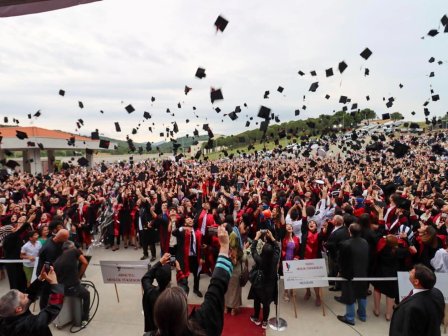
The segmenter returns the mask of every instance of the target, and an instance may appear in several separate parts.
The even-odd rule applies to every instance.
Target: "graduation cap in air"
[[[250,125],[250,121],[246,121],[245,127],[249,127]]]
[[[36,117],[36,118],[41,116],[41,110],[39,110],[32,116]]]
[[[234,112],[229,113],[228,115],[232,121],[236,120],[238,117],[238,115]]]
[[[91,132],[91,139],[93,140],[97,140],[101,139],[99,137],[99,132],[97,131],[93,131],[95,132]]]
[[[394,153],[396,158],[401,158],[405,156],[408,152],[410,148],[408,145],[395,141],[394,145],[393,146],[393,153]]]
[[[348,66],[347,65],[345,61],[343,61],[339,63],[338,68],[339,72],[342,74]]]
[[[223,96],[221,89],[214,90],[212,87],[210,94],[211,101],[212,105],[216,100],[222,100],[224,99]]]
[[[16,130],[16,137],[21,140],[26,139],[24,138],[28,138],[28,137],[27,133],[22,131]]]
[[[430,113],[429,109],[425,108],[424,109],[424,114],[425,116],[429,116],[430,114]]]
[[[370,74],[370,70],[367,68],[365,68],[364,75],[367,76]]]
[[[429,63],[433,63],[435,60],[434,56],[433,58],[432,56],[428,61]]]
[[[199,132],[196,128],[193,132],[194,137],[195,136],[198,136],[199,134]]]
[[[219,15],[214,24],[217,30],[223,32],[225,29],[228,23],[228,20],[227,20],[220,15]]]
[[[260,124],[260,131],[266,132],[268,128],[269,124],[269,120],[263,120]]]
[[[7,123],[8,123],[8,117],[4,117],[4,122]]]
[[[82,167],[86,167],[89,163],[89,161],[84,157],[82,157],[77,160],[78,164]]]
[[[389,113],[385,113],[383,114],[382,115],[382,120],[386,120],[391,119],[390,114]]]
[[[317,92],[316,91],[319,86],[318,82],[313,82],[315,83],[312,83],[309,89],[309,91],[313,92]]]
[[[314,71],[310,71],[311,76],[317,76],[317,72],[313,70]]]
[[[440,98],[438,94],[436,94],[432,96],[432,101],[436,101],[440,100]]]
[[[389,101],[386,103],[386,107],[389,108],[393,106],[393,101]]]
[[[5,164],[5,166],[13,170],[16,169],[14,168],[20,166],[20,164],[16,161],[12,160],[8,160]]]
[[[281,93],[284,91],[284,88],[280,86],[279,86],[277,90],[280,94]]]
[[[429,75],[429,77],[434,77],[435,75],[434,71],[433,73],[432,71]]]
[[[131,132],[133,135],[137,134],[137,129],[135,128],[133,128]]]
[[[360,56],[366,60],[372,55],[372,51],[368,48],[366,48],[361,52]]]
[[[35,142],[28,141],[27,144],[28,147],[35,147],[36,143],[35,145]]]
[[[326,70],[325,69],[326,77],[330,77],[334,75],[333,70],[334,69],[330,68]]]
[[[269,119],[270,114],[271,110],[271,109],[264,106],[261,106],[257,116],[260,118]]]
[[[145,111],[143,115],[144,118],[146,119],[150,119],[151,118],[151,114],[149,112]]]
[[[116,131],[117,132],[121,132],[121,128],[119,124],[119,122],[114,122],[115,127]]]
[[[65,91],[61,89],[59,91],[59,95],[61,96],[65,96]]]
[[[86,154],[90,155],[93,154],[93,150],[88,148],[86,148]]]
[[[131,113],[135,111],[134,107],[130,104],[125,107],[125,108],[128,113]]]
[[[307,121],[306,124],[309,128],[314,129],[316,125],[315,123],[311,121]]]
[[[433,37],[434,37],[439,34],[438,30],[434,29],[431,29],[427,34],[428,36]]]
[[[270,92],[269,91],[265,91],[263,98],[266,99],[270,98],[269,97]]]
[[[184,92],[186,96],[192,89],[192,88],[185,85]]]
[[[196,72],[195,77],[199,78],[200,79],[205,78],[206,76],[205,69],[200,67],[199,67]]]
[[[399,86],[400,89],[403,88],[403,84],[400,83]]]
[[[300,110],[298,109],[296,110],[295,111],[295,116],[299,116],[300,114]]]
[[[179,130],[178,126],[176,122],[174,122],[173,127],[173,131],[174,133],[178,133],[179,131]]]
[[[220,113],[221,111],[222,110],[218,107],[216,107],[215,110],[217,113]]]
[[[78,104],[79,108],[83,109],[84,107],[84,106],[83,102],[79,101]]]
[[[347,102],[347,97],[345,96],[340,96],[339,103],[346,104]]]
[[[27,115],[29,120],[30,119],[32,118],[32,115],[30,114]]]
[[[300,76],[304,76],[305,74],[303,71],[299,70],[298,73]]]
[[[43,150],[44,150],[44,147],[42,143],[39,143],[37,144],[40,149]]]

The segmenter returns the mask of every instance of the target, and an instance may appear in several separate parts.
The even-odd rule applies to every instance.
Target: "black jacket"
[[[0,319],[0,336],[51,336],[52,334],[48,326],[56,317],[62,308],[64,292],[63,285],[57,284],[59,285],[51,285],[51,292],[48,305],[45,309],[41,310],[39,314],[33,315],[29,309],[23,314],[6,318]],[[35,280],[31,285],[27,291],[31,301],[35,301],[37,298],[37,294],[43,282],[39,280]]]
[[[347,228],[345,225],[341,225],[343,226],[339,228],[335,231],[329,234],[326,244],[327,251],[330,258],[337,262],[339,254],[340,248],[341,243],[346,240],[350,238],[350,236]]]
[[[440,336],[441,334],[440,328],[442,321],[443,323],[445,304],[443,295],[438,289],[434,288],[427,291],[417,293],[403,300],[394,311],[390,325],[389,336]]]
[[[143,306],[145,323],[144,330],[146,332],[152,331],[157,329],[154,322],[153,317],[153,311],[154,305],[158,297],[162,291],[158,286],[153,285],[157,270],[163,265],[158,261],[143,277],[141,281],[143,289],[143,293],[142,304]]]

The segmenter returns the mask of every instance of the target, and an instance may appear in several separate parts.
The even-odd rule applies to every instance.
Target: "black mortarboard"
[[[228,23],[228,20],[227,20],[220,15],[216,20],[214,24],[217,30],[218,32],[218,30],[222,32],[224,31]]]
[[[28,114],[28,119],[31,119],[32,117],[32,115],[30,114]]]
[[[99,132],[97,131],[93,131],[95,132],[91,132],[91,139],[93,140],[97,140],[101,139],[99,137]]]
[[[330,97],[330,95],[326,94],[325,97],[327,99],[331,98]]]
[[[389,101],[386,103],[386,107],[389,108],[393,106],[393,101]]]
[[[269,91],[265,91],[263,98],[266,99],[270,98],[269,97],[270,92]]]
[[[196,128],[193,132],[194,137],[195,136],[198,136],[199,134],[199,132]]]
[[[186,96],[192,89],[192,88],[185,85],[184,92]]]
[[[440,98],[438,94],[432,96],[432,101],[438,101]]]
[[[218,107],[216,107],[215,110],[217,113],[220,113],[221,111],[222,110]]]
[[[306,105],[303,105],[302,108],[304,110],[306,110],[307,106],[306,108]]]
[[[27,133],[22,131],[16,130],[16,137],[20,139],[21,140],[26,139],[24,138],[28,138],[28,137]]]
[[[261,106],[257,116],[261,118],[268,119],[270,115],[271,109],[264,106]]]
[[[448,25],[448,16],[446,15],[445,15],[441,18],[441,22],[443,26],[444,26]]]
[[[428,61],[429,63],[433,63],[435,60],[434,56],[433,58],[432,56]]]
[[[235,120],[239,117],[238,116],[235,112],[232,112],[227,115],[229,116],[231,120]]]
[[[164,132],[160,132],[159,135],[160,137],[164,137],[165,133],[164,135]]]
[[[151,118],[151,114],[149,112],[145,111],[143,115],[144,118],[146,119],[150,119]]]
[[[86,148],[86,154],[93,154],[93,150],[88,148]]]
[[[134,107],[130,104],[125,107],[125,108],[128,113],[131,113],[135,111]]]
[[[326,77],[329,77],[334,75],[333,70],[334,69],[330,68],[326,70],[325,69]]]
[[[61,96],[65,96],[65,91],[61,89],[60,91],[59,89],[59,95]]]
[[[389,113],[386,113],[382,114],[382,120],[387,120],[391,118]]]
[[[249,127],[250,125],[250,121],[246,121],[245,127]]]
[[[8,123],[8,117],[4,117],[4,122],[7,123]]]
[[[115,124],[116,133],[117,132],[121,132],[121,130],[120,126],[118,122],[113,123]]]
[[[306,124],[309,128],[314,129],[316,125],[314,122],[310,121],[306,122]]]
[[[340,98],[339,103],[346,104],[347,102],[347,97],[345,96],[340,96]]]
[[[366,60],[372,55],[372,51],[368,48],[366,48],[362,51],[364,52],[361,52],[360,56]]]
[[[215,90],[211,89],[210,96],[212,105],[216,100],[223,100],[223,95],[220,89]]]
[[[342,74],[345,70],[347,67],[347,63],[346,65],[345,61],[343,61],[339,63],[338,68],[339,72]]]
[[[261,131],[266,132],[268,128],[269,124],[269,120],[265,120],[260,123],[260,128],[259,128]]]
[[[348,112],[348,107],[347,106],[343,106],[342,111],[346,112],[347,110]]]
[[[21,165],[16,161],[12,160],[8,160],[5,164],[5,166],[9,168],[14,170],[15,168],[16,167]]]
[[[204,78],[206,77],[205,70],[206,69],[202,68],[199,67],[196,72],[195,77],[199,78],[200,79]]]
[[[88,165],[89,163],[89,161],[84,157],[82,157],[77,160],[77,161],[80,166],[84,167]]]
[[[358,104],[357,103],[353,103],[355,104],[352,104],[351,110],[357,109],[358,108]]]
[[[79,100],[78,105],[82,110],[84,108],[84,104],[80,101]]]
[[[364,75],[367,76],[370,74],[370,70],[367,68],[365,68]]]
[[[303,71],[299,70],[298,73],[300,76],[304,76],[305,74]]]
[[[439,34],[438,30],[434,29],[431,30],[426,34],[432,37],[434,37]]]
[[[41,111],[39,110],[34,114],[34,118],[35,116],[36,118],[41,116]]]
[[[177,105],[177,106],[180,110],[181,107],[181,105],[180,101]]]
[[[40,149],[43,150],[44,148],[43,144],[41,143],[39,143],[37,144]]]
[[[202,153],[202,151],[200,150],[198,151],[197,151],[195,155],[195,159],[198,160],[200,157]]]
[[[27,142],[27,146],[32,147],[34,147],[36,145],[35,142],[29,141]]]
[[[278,132],[279,139],[280,137],[281,139],[286,137],[286,130],[282,130]]]
[[[417,112],[413,111],[412,110],[411,115],[415,115],[416,113]]]
[[[295,111],[295,116],[299,116],[300,114],[300,110],[298,109],[296,110]]]
[[[316,70],[315,72],[314,70],[310,72],[311,76],[317,76]]]
[[[179,130],[178,126],[176,122],[174,122],[173,127],[173,131],[174,133],[178,133],[179,131]]]
[[[430,114],[430,113],[429,109],[425,108],[424,109],[424,114],[425,116],[429,116]]]
[[[435,75],[434,71],[433,73],[432,71],[429,75],[429,77],[434,77]]]
[[[279,86],[277,90],[278,92],[282,93],[284,90],[284,88],[280,86]]]
[[[319,86],[318,82],[313,82],[315,83],[312,83],[309,89],[310,90],[308,91],[315,92]]]
[[[403,88],[403,84],[400,83],[399,86],[400,89]]]

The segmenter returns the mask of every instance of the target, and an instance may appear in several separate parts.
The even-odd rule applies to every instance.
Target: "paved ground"
[[[301,335],[342,335],[346,336],[357,335],[382,336],[388,334],[389,323],[383,318],[376,318],[372,313],[373,297],[368,298],[368,318],[367,322],[356,321],[356,326],[352,328],[338,321],[335,315],[344,313],[345,307],[333,299],[334,293],[324,290],[325,298],[326,317],[322,316],[322,309],[314,306],[314,300],[303,301],[304,290],[297,290],[297,304],[298,318],[294,317],[293,303],[285,303],[281,298],[279,308],[281,317],[287,320],[288,326],[287,331],[279,332],[268,329],[267,335],[274,335],[279,334],[287,336],[300,334]],[[101,335],[116,336],[143,335],[143,318],[141,304],[141,287],[137,285],[118,285],[120,304],[117,300],[113,284],[103,284],[100,266],[90,265],[87,271],[87,279],[94,282],[99,292],[100,298],[100,304],[97,314],[87,328],[78,333],[78,335],[91,336]],[[138,260],[141,255],[141,251],[136,251],[131,248],[125,250],[121,248],[118,252],[96,248],[93,253],[91,264],[96,264],[101,260]],[[243,305],[248,307],[252,306],[252,301],[246,300],[249,284],[243,289]],[[58,336],[70,334],[68,327],[58,330],[53,327],[53,335]],[[205,293],[208,283],[209,276],[201,276],[200,289]],[[0,282],[0,295],[8,290],[8,282],[5,280]],[[190,303],[198,303],[202,302],[191,292],[189,297]],[[271,305],[271,317],[275,314],[275,305]],[[192,278],[190,286],[192,287]]]

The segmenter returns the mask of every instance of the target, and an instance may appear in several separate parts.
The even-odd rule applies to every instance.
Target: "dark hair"
[[[436,276],[434,272],[430,269],[422,264],[416,264],[414,267],[415,272],[414,277],[419,280],[419,281],[421,285],[424,289],[432,289],[434,286],[436,282]]]
[[[158,335],[165,336],[182,336],[188,334],[199,336],[206,336],[205,332],[194,322],[188,318],[188,309],[187,298],[184,291],[178,287],[172,287],[164,290],[157,299],[154,306],[154,322],[158,329]]]
[[[27,236],[28,238],[29,239],[33,237],[35,233],[38,233],[35,231],[29,231]]]
[[[359,223],[362,229],[369,229],[371,223],[370,214],[366,213],[363,213],[359,218]]]
[[[350,235],[351,233],[352,237],[359,237],[361,234],[361,226],[357,223],[351,223],[349,227]]]
[[[265,274],[270,274],[277,265],[274,264],[274,259],[273,261],[274,255],[274,246],[269,242],[268,242],[264,244],[260,255],[262,259],[262,264],[261,266]]]

